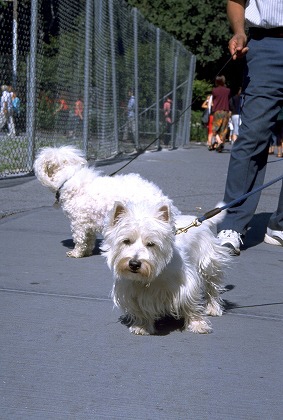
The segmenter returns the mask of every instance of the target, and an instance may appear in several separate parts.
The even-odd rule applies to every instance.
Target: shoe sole
[[[230,249],[229,250],[230,255],[235,256],[239,256],[240,254],[240,249],[236,248],[230,243],[225,243],[221,245],[226,247]]]
[[[266,243],[278,246],[283,246],[283,242],[282,238],[278,237],[279,236],[274,236],[272,237],[267,234],[265,234],[264,241]]]

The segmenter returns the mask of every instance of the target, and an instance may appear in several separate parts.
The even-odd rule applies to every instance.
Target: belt
[[[254,39],[261,39],[266,37],[279,38],[283,38],[283,27],[269,28],[270,29],[264,28],[251,27],[249,30],[250,37]]]

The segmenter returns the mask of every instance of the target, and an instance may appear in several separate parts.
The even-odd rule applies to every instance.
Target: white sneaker
[[[243,244],[241,237],[241,234],[235,231],[231,230],[223,230],[219,232],[218,237],[220,240],[221,245],[224,246],[228,247],[231,255],[240,255],[240,245]]]
[[[269,228],[267,228],[267,231],[264,238],[264,242],[270,244],[279,246],[283,246],[283,231],[273,230]]]

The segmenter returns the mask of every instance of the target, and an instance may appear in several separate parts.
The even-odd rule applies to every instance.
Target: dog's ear
[[[167,222],[169,222],[170,218],[170,210],[168,206],[167,205],[163,205],[163,206],[159,208],[158,213],[158,219]]]
[[[126,213],[126,209],[123,205],[122,203],[117,202],[115,205],[114,212],[113,210],[112,224],[115,225],[122,216]]]
[[[54,163],[46,162],[45,167],[44,165],[44,170],[48,177],[51,178],[52,178],[55,173],[58,172],[59,166],[59,165]]]

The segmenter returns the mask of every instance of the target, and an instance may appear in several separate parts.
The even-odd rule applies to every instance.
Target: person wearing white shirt
[[[8,135],[10,136],[14,136],[15,134],[15,127],[13,117],[13,109],[11,93],[9,91],[8,86],[2,84],[1,89],[2,93],[1,100],[0,122],[0,129],[2,129],[7,122],[8,126],[8,131],[9,129]]]
[[[129,98],[127,106],[127,120],[124,129],[123,137],[123,141],[129,140],[128,139],[128,137],[129,131],[132,135],[134,140],[136,127],[135,126],[135,97],[133,91],[134,90],[129,89],[128,94]]]
[[[239,135],[231,151],[224,196],[224,201],[228,203],[263,185],[267,163],[269,146],[272,140],[272,134],[278,115],[283,103],[283,0],[227,0],[227,14],[234,34],[229,42],[229,49],[233,59],[244,58],[245,62],[244,82],[242,92],[241,125],[239,129]],[[239,255],[242,241],[259,202],[260,193],[256,193],[243,200],[229,209],[224,219],[217,227],[218,235],[222,245],[228,247],[232,255]],[[269,220],[264,240],[268,244],[283,246],[283,183],[282,185],[277,208]]]

